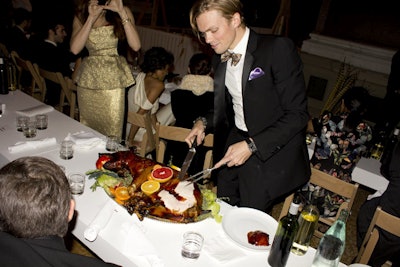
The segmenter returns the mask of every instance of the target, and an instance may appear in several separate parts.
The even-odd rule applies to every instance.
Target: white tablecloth
[[[244,255],[223,265],[210,255],[205,247],[199,259],[193,262],[188,262],[181,257],[180,252],[182,235],[186,231],[191,230],[200,232],[205,238],[205,246],[207,246],[207,240],[220,236],[226,238],[221,224],[210,218],[197,223],[185,224],[179,224],[167,223],[146,218],[141,222],[129,215],[127,211],[115,203],[115,209],[106,227],[100,231],[95,241],[91,242],[84,238],[84,232],[110,199],[102,189],[92,192],[90,187],[95,181],[87,179],[84,194],[75,197],[77,214],[75,227],[72,232],[75,236],[97,255],[107,262],[111,262],[125,267],[134,266],[151,266],[141,252],[138,256],[138,250],[131,246],[142,244],[141,238],[146,237],[146,241],[150,243],[157,255],[163,262],[165,267],[182,267],[186,266],[197,267],[214,267],[224,266],[235,267],[252,266],[257,267],[268,266],[267,262],[268,252],[251,250],[242,247],[227,238],[225,239],[226,249],[240,250]],[[25,139],[22,133],[16,131],[16,110],[27,108],[41,103],[22,92],[17,91],[1,97],[0,102],[7,104],[7,112],[0,120],[0,134],[0,167],[10,161],[22,156],[39,155],[50,159],[66,168],[66,173],[79,172],[83,173],[95,168],[95,163],[98,157],[98,153],[107,151],[101,146],[88,151],[82,150],[75,151],[73,159],[64,160],[59,157],[59,144],[54,147],[34,151],[10,154],[7,147]],[[53,111],[49,114],[49,126],[47,130],[39,131],[37,138],[56,137],[58,144],[69,133],[92,130],[58,111]],[[316,249],[310,248],[305,256],[290,255],[287,266],[310,266]],[[126,225],[135,223],[144,235],[134,236],[127,234]],[[232,207],[226,204],[222,206],[221,215]]]
[[[354,169],[352,173],[352,180],[358,183],[370,188],[376,190],[376,193],[370,196],[369,198],[376,196],[380,196],[386,189],[388,185],[389,181],[384,177],[380,173],[380,168],[381,164],[380,161],[372,158],[361,158]]]

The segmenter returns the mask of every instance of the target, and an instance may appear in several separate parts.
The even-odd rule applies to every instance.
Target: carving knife
[[[189,168],[193,158],[196,152],[197,143],[196,138],[197,140],[197,136],[194,141],[185,158],[179,174],[178,175],[178,179],[181,180],[182,180],[187,172],[188,168]]]

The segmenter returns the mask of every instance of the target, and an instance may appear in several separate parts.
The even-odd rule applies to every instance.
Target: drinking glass
[[[38,114],[40,115],[36,115],[36,125],[38,130],[42,130],[47,129],[48,125],[48,116],[45,114]]]
[[[114,152],[118,150],[119,144],[119,139],[118,137],[113,135],[108,135],[106,141],[106,150],[112,152]]]
[[[74,153],[73,146],[73,142],[71,141],[63,141],[61,144],[60,153],[60,157],[63,159],[68,160],[73,158],[73,151]]]
[[[36,126],[36,122],[34,121],[28,121],[27,123],[22,126],[23,133],[26,138],[31,138],[36,137],[37,131]]]
[[[23,130],[23,126],[29,121],[29,117],[25,116],[17,116],[16,125],[17,123],[17,131],[18,131],[22,132]]]
[[[80,195],[84,192],[85,182],[85,175],[80,173],[73,173],[68,176],[68,180],[70,185],[71,191],[72,194],[76,195]]]
[[[182,246],[181,255],[185,258],[194,260],[199,258],[200,254],[203,244],[204,239],[200,233],[190,231],[183,234],[183,242]]]

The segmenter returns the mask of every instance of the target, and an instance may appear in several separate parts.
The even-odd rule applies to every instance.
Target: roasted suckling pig
[[[130,198],[121,203],[127,210],[131,214],[135,213],[141,221],[145,217],[150,217],[171,222],[188,223],[198,221],[209,216],[210,211],[202,211],[203,196],[197,184],[185,181],[181,181],[177,178],[178,172],[174,170],[172,178],[167,181],[160,183],[159,190],[151,194],[147,194],[141,190],[141,185],[145,182],[151,179],[151,175],[155,168],[161,168],[160,164],[150,159],[141,157],[137,155],[132,151],[122,151],[110,154],[103,153],[99,155],[99,162],[95,165],[99,168],[117,173],[121,178],[131,174],[133,179],[131,184],[128,186],[129,190]]]

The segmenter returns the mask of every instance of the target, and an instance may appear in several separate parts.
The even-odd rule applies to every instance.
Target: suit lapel
[[[246,90],[246,84],[247,84],[251,69],[252,65],[254,61],[253,52],[255,51],[257,42],[257,35],[251,30],[250,29],[250,33],[246,51],[246,54],[243,68],[242,77],[242,95],[244,95],[244,91]]]
[[[216,119],[215,123],[219,123],[219,121],[226,119],[222,116],[225,114],[225,105],[226,107],[225,98],[226,100],[225,91],[226,93],[225,87],[225,83],[226,69],[227,63],[221,63],[219,58],[219,61],[216,66],[214,76],[214,105],[215,119]],[[223,105],[220,104],[223,103]]]

